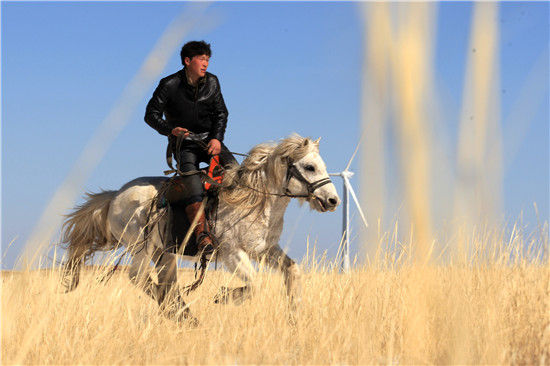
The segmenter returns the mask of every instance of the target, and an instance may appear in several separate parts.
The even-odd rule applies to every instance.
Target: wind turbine
[[[366,229],[368,228],[368,224],[353,188],[350,182],[350,178],[354,175],[354,172],[350,171],[349,168],[358,150],[361,140],[361,138],[354,152],[345,169],[338,173],[330,173],[329,176],[340,176],[343,180],[343,210],[342,241],[341,264],[341,270],[344,272],[349,272],[350,266],[350,259],[349,252],[350,240],[349,205],[349,194],[352,197]]]

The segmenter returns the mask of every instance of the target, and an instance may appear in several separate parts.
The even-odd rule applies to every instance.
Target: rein
[[[287,173],[287,177],[285,187],[285,195],[289,197],[304,197],[309,198],[313,197],[313,194],[315,190],[323,186],[332,182],[330,178],[326,177],[318,180],[314,182],[309,182],[300,172],[293,163],[289,163]],[[289,183],[292,178],[295,178],[305,184],[307,189],[308,193],[307,195],[294,195],[289,193],[288,187]]]
[[[236,182],[241,186],[262,194],[281,197],[298,198],[314,198],[313,194],[315,190],[333,181],[328,177],[320,179],[314,182],[309,182],[296,167],[291,161],[288,165],[284,190],[284,194],[261,191],[252,187]],[[179,135],[176,140],[175,153],[173,147],[174,139],[169,139],[169,143],[167,147],[166,156],[167,164],[172,169],[164,171],[164,175],[168,175],[174,173],[177,175],[186,176],[190,175],[201,174],[202,172],[198,170],[183,172],[179,171],[179,165],[175,169],[173,166],[173,154],[179,154],[182,142],[184,139],[182,135]],[[294,178],[305,184],[308,193],[300,195],[290,193],[288,186],[292,178]],[[189,140],[193,141],[206,150],[208,146],[202,139],[200,134],[189,132]],[[205,177],[210,184],[219,185],[217,182],[215,182],[206,175]],[[246,157],[250,155],[246,154],[229,151],[232,154]],[[179,155],[176,160],[179,161]]]

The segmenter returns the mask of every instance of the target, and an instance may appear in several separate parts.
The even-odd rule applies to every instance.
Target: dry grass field
[[[518,253],[519,247],[488,259],[478,255],[466,264],[415,264],[402,256],[381,258],[347,274],[340,274],[334,264],[310,259],[304,263],[303,300],[294,317],[290,314],[281,276],[276,273],[262,272],[257,296],[239,305],[217,305],[211,301],[220,286],[241,284],[224,270],[208,271],[204,285],[185,298],[200,323],[196,328],[186,323],[175,323],[161,315],[156,304],[127,280],[125,270],[119,270],[106,284],[96,281],[102,269],[89,269],[84,272],[80,286],[73,293],[61,294],[58,270],[19,272],[3,272],[2,277],[2,364],[490,364],[548,364],[550,344],[550,276],[548,266],[517,259],[510,261],[510,253]],[[191,270],[183,269],[180,273],[180,283],[188,283],[194,278]]]

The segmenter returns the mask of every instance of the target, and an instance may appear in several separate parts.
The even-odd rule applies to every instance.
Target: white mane
[[[318,142],[295,134],[282,140],[278,144],[270,143],[259,144],[250,150],[249,155],[240,166],[236,165],[225,172],[220,198],[229,204],[253,210],[264,210],[269,195],[264,192],[281,193],[277,189],[283,186],[288,161],[298,161],[311,151],[319,152]]]

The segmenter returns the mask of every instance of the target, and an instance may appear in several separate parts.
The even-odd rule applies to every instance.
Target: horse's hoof
[[[68,293],[74,291],[78,285],[79,283],[79,278],[77,278],[73,276],[74,277],[68,277],[62,278],[61,283],[64,288],[64,293]]]
[[[193,316],[190,316],[186,318],[187,324],[192,328],[197,328],[200,324],[199,320],[197,318]]]
[[[221,287],[219,292],[214,298],[214,303],[219,304],[227,304],[230,302],[235,305],[240,305],[246,300],[251,297],[250,291],[247,287],[243,287],[233,288],[229,289],[225,287]]]
[[[199,320],[195,317],[186,309],[186,310],[181,311],[181,310],[175,313],[169,314],[167,314],[167,317],[173,321],[179,324],[184,324],[194,328],[200,325]]]
[[[232,300],[234,305],[242,305],[244,302],[248,297],[247,295],[240,293],[234,293],[233,298]]]
[[[298,324],[298,320],[296,314],[291,312],[288,317],[287,322],[288,320],[288,325],[293,328],[296,328]]]
[[[215,295],[214,299],[214,303],[219,304],[227,304],[229,301],[229,292],[227,288],[223,286],[222,286],[219,291],[218,294]]]
[[[177,323],[181,325],[187,326],[191,328],[195,328],[199,326],[200,324],[199,320],[194,316],[189,313],[184,313],[182,314],[178,314],[177,317],[173,318],[173,320]]]

